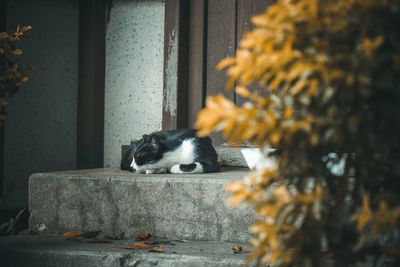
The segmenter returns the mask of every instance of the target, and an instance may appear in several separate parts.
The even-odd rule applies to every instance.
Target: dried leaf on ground
[[[163,245],[162,245],[157,249],[153,249],[155,248],[150,249],[149,252],[156,252],[161,253],[159,252],[164,252],[163,247]]]
[[[64,232],[64,236],[70,237],[71,238],[80,236],[84,234],[84,232],[76,230],[72,230],[74,231],[69,231],[65,233]]]
[[[135,242],[134,245],[135,246],[139,248],[147,249],[148,248],[153,248],[154,245],[150,244],[148,244],[145,242]]]
[[[156,243],[156,242],[151,241],[147,241],[145,242],[135,242],[134,245],[121,245],[121,247],[128,249],[140,250],[144,250],[148,249],[153,250]],[[162,246],[158,249],[162,249],[163,244]],[[161,251],[153,251],[156,252],[163,252]]]
[[[146,232],[142,232],[140,233],[136,236],[136,240],[144,240],[149,239],[152,235],[150,233]]]
[[[234,250],[234,254],[241,254],[248,253],[251,251],[249,250],[242,250],[244,249],[240,246],[234,246],[233,245],[232,250]]]
[[[234,246],[233,245],[232,250],[234,250],[234,252],[242,251],[242,247],[240,246]]]

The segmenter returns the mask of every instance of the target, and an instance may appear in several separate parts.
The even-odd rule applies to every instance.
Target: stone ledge
[[[226,183],[233,180],[242,179],[247,173],[247,169],[229,168],[218,173],[202,174],[173,174],[151,175],[136,174],[115,169],[100,169],[33,174],[30,178],[29,189],[29,197],[31,216],[29,224],[31,229],[44,228],[46,233],[61,233],[71,230],[81,230],[86,231],[101,230],[106,234],[117,234],[124,231],[129,238],[140,232],[147,231],[158,237],[174,239],[205,240],[242,242],[249,240],[248,228],[254,219],[252,210],[234,209],[225,204],[228,194],[223,188]]]
[[[249,245],[240,243],[205,241],[169,241],[164,247],[164,253],[150,253],[146,251],[136,250],[128,250],[120,247],[121,244],[133,244],[134,241],[130,240],[113,241],[112,243],[102,244],[81,243],[66,241],[64,237],[17,236],[0,237],[0,252],[1,266],[6,267],[13,267],[28,266],[32,267],[53,266],[60,266],[64,267],[73,266],[86,266],[84,267],[105,266],[109,267],[118,266],[157,266],[162,267],[199,266],[230,266],[234,267],[244,266],[245,258],[250,254],[243,254],[233,255],[231,248],[235,245],[239,245],[246,249]]]

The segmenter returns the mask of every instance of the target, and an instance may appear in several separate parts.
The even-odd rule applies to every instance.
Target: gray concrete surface
[[[32,29],[27,32],[29,38],[23,40],[18,44],[23,50],[23,54],[19,57],[24,66],[34,66],[39,70],[35,72],[29,72],[30,79],[15,96],[9,99],[9,104],[6,108],[8,115],[5,123],[4,156],[4,171],[5,195],[10,195],[5,204],[8,208],[20,208],[28,205],[28,179],[30,174],[37,172],[68,170],[76,168],[76,142],[77,108],[78,76],[78,28],[79,0],[61,0],[57,1],[47,0],[7,0],[7,29],[16,29],[17,25],[31,25]]]
[[[143,134],[161,130],[163,91],[164,7],[164,0],[113,0],[111,8],[107,28],[106,45],[105,107],[104,142],[104,167],[118,167],[120,158],[121,145],[130,143],[131,139],[140,139]]]
[[[130,250],[121,248],[120,244],[133,244],[134,240],[123,240],[105,244],[93,244],[80,242],[66,241],[64,237],[17,236],[0,237],[0,259],[2,267],[23,267],[27,266],[34,267],[58,266],[67,267],[83,266],[87,267],[108,266],[106,267],[121,266],[132,266],[145,267],[149,266],[168,267],[177,267],[184,266],[199,267],[222,266],[244,266],[244,261],[249,254],[233,254],[232,246],[237,245],[242,246],[244,250],[249,248],[247,244],[224,242],[190,241],[159,241],[160,244],[165,243],[163,253],[151,253],[141,250]]]
[[[150,232],[159,237],[177,239],[227,241],[247,241],[249,237],[248,228],[254,220],[253,213],[250,209],[234,209],[225,203],[228,195],[223,186],[229,181],[241,179],[247,174],[247,169],[225,169],[221,172],[208,174],[158,174],[153,175],[137,174],[110,168],[104,169],[34,174],[30,178],[29,196],[31,216],[29,224],[32,229],[42,229],[49,233],[61,233],[71,230],[81,230],[86,231],[101,230],[108,234],[116,234],[120,232],[124,232],[131,237],[142,231]]]
[[[244,167],[248,167],[246,162],[240,150],[240,148],[232,147],[225,145],[219,145],[215,147],[215,148],[218,155],[218,161],[221,166],[225,166]]]

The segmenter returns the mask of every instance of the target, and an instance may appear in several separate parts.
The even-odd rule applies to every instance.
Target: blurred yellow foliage
[[[20,61],[13,56],[19,56],[24,52],[16,47],[15,43],[26,37],[26,33],[25,32],[31,29],[31,26],[20,26],[19,24],[16,30],[11,30],[7,32],[0,32],[0,126],[2,122],[6,117],[6,114],[4,110],[4,106],[8,104],[5,100],[6,97],[10,97],[18,92],[20,86],[29,80],[29,78],[26,72],[28,70],[35,70],[32,67],[28,68],[23,68]]]
[[[350,266],[364,261],[366,255],[372,256],[376,264],[400,265],[400,255],[387,251],[399,251],[400,210],[400,51],[400,0],[281,0],[261,14],[251,18],[255,29],[245,34],[234,57],[223,59],[217,66],[218,71],[227,68],[226,73],[229,78],[224,89],[229,90],[236,83],[235,93],[247,100],[240,107],[222,95],[212,96],[207,99],[205,108],[199,112],[196,125],[200,137],[219,130],[229,143],[237,145],[247,140],[263,149],[273,147],[278,148],[272,155],[276,160],[276,166],[266,169],[252,170],[244,181],[237,181],[227,185],[226,189],[231,193],[230,202],[235,206],[246,203],[254,206],[258,219],[250,229],[254,237],[250,242],[254,249],[248,260],[257,260],[258,264],[272,264],[276,266],[322,266],[334,263],[338,266]],[[257,89],[249,89],[251,84],[258,85]]]

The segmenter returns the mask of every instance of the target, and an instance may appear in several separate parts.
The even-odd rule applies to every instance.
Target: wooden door
[[[234,56],[239,42],[243,37],[245,32],[252,29],[252,25],[250,20],[252,16],[262,13],[272,4],[277,0],[190,0],[190,6],[189,33],[188,84],[188,127],[193,127],[196,120],[196,114],[204,106],[206,97],[212,95],[223,93],[227,79],[224,72],[215,71],[215,66],[224,58]],[[239,105],[244,101],[231,90],[224,95]],[[220,143],[222,139],[214,136],[214,140],[216,144]]]

